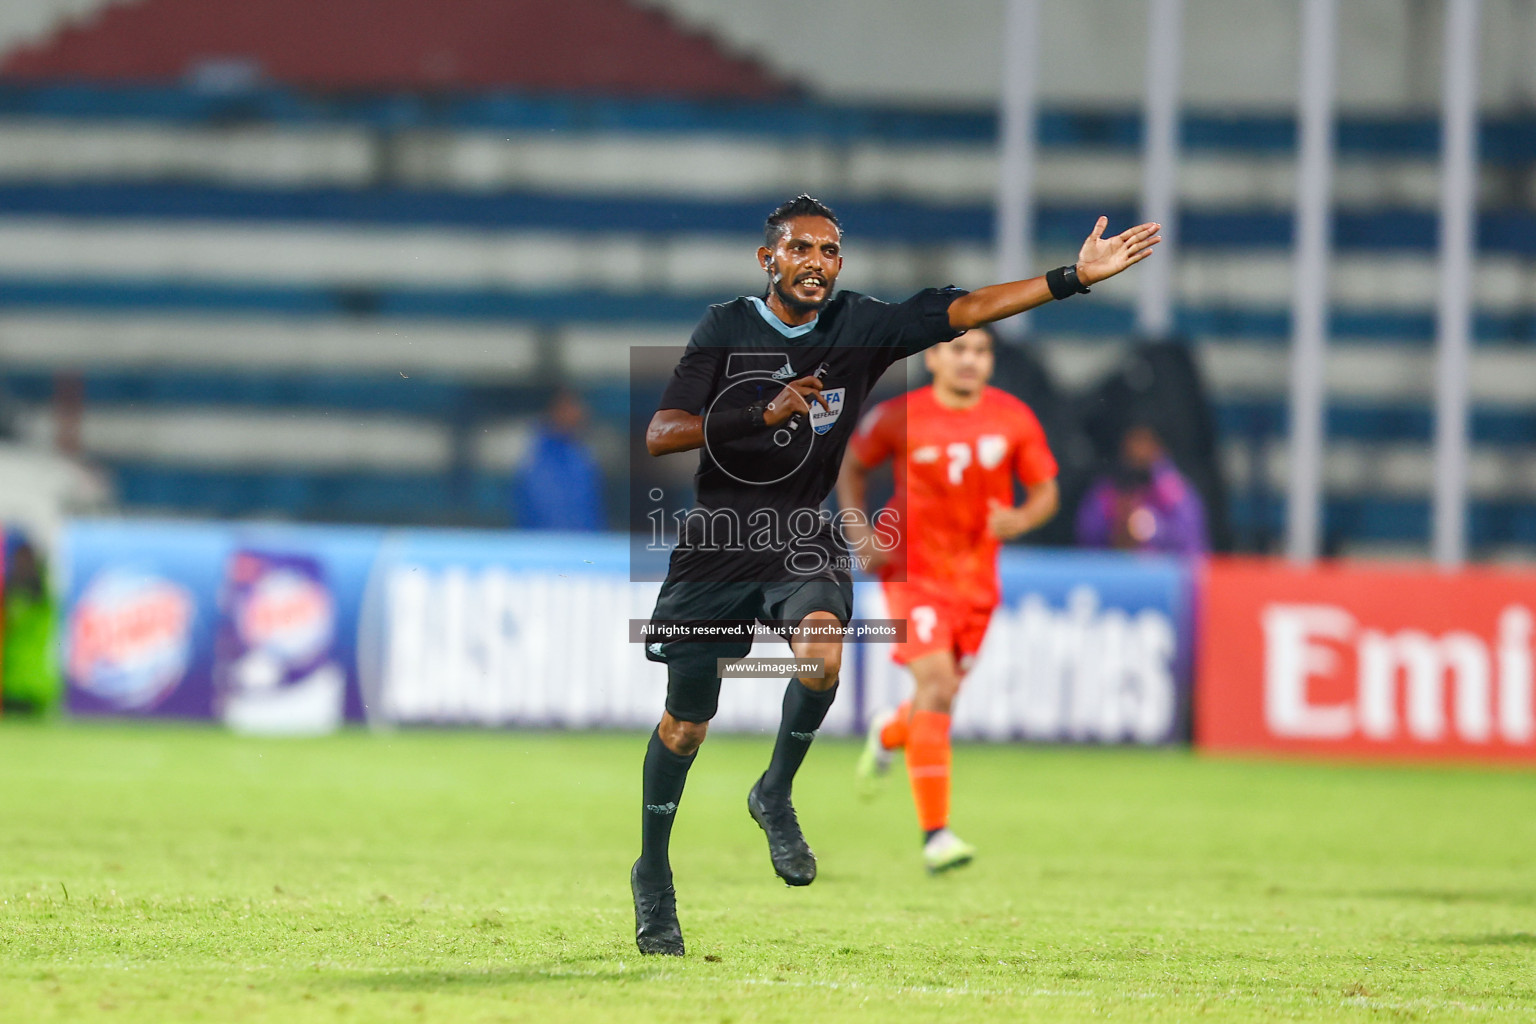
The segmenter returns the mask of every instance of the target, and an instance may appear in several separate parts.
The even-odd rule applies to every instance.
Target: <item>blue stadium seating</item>
[[[379,135],[416,129],[490,133],[567,132],[621,136],[665,135],[880,144],[986,145],[996,138],[991,111],[944,112],[792,102],[770,105],[503,94],[323,97],[275,87],[223,95],[173,87],[0,84],[0,118],[55,123],[168,125],[202,130],[249,124],[366,129]],[[643,194],[545,193],[529,188],[261,187],[193,180],[132,180],[108,175],[93,179],[38,178],[0,182],[0,217],[12,222],[276,225],[605,235],[616,232],[749,238],[778,194],[681,199]],[[82,315],[130,314],[353,319],[374,324],[416,318],[557,330],[573,325],[622,325],[672,332],[681,341],[705,305],[732,295],[696,287],[639,293],[600,287],[513,288],[204,280],[92,275],[53,277],[0,271],[0,314]],[[107,462],[127,506],[223,515],[275,514],[327,520],[504,522],[505,478],[481,468],[448,466],[437,472],[208,468],[115,457]],[[166,411],[188,406],[382,413],[460,424],[476,407],[479,383],[468,376],[388,379],[374,371],[86,367],[82,375],[88,405]],[[859,240],[894,244],[920,238],[945,244],[985,246],[992,236],[993,214],[986,204],[861,195],[837,205]],[[1284,249],[1291,243],[1291,212],[1278,202],[1227,208],[1190,207],[1181,216],[1180,241],[1188,253]],[[1396,205],[1338,209],[1333,241],[1341,254],[1430,257],[1437,242],[1433,211]],[[1414,544],[1427,536],[1427,502],[1421,497],[1365,494],[1333,497],[1326,510],[1329,533],[1342,543]],[[1424,446],[1433,432],[1432,412],[1420,399],[1334,402],[1328,413],[1329,437],[1365,444]],[[1287,159],[1295,148],[1295,123],[1288,116],[1198,117],[1184,118],[1183,141],[1189,152]],[[1209,337],[1274,348],[1289,341],[1289,311],[1271,302],[1181,304],[1175,330],[1196,344]],[[1432,161],[1440,138],[1433,117],[1346,118],[1337,130],[1340,153],[1363,159]],[[1130,112],[1048,111],[1039,123],[1046,152],[1131,154],[1140,143],[1140,118]],[[1384,353],[1422,350],[1435,334],[1434,317],[1421,306],[1335,307],[1333,335],[1380,345]],[[1221,432],[1236,445],[1274,445],[1287,429],[1282,380],[1267,397],[1214,395]],[[1130,306],[1103,301],[1044,307],[1033,316],[1032,333],[1121,340],[1135,333]],[[1485,549],[1536,544],[1536,503],[1502,499],[1475,503],[1471,516],[1473,544]],[[1536,212],[1512,200],[1507,207],[1480,211],[1479,251],[1517,261],[1536,260]],[[1121,202],[1102,208],[1051,198],[1037,213],[1037,242],[1043,247],[1076,246],[1085,224],[1101,211],[1124,223],[1136,213]],[[1536,435],[1535,401],[1530,406],[1473,408],[1474,442],[1502,451],[1523,450]],[[1536,161],[1536,119],[1502,119],[1481,126],[1484,163],[1519,171]],[[1526,346],[1536,339],[1536,295],[1526,305],[1477,311],[1478,343]],[[1283,512],[1280,496],[1261,487],[1237,490],[1232,514],[1240,537],[1275,536]],[[4,374],[11,391],[34,406],[49,401],[54,373],[25,365]],[[623,388],[599,377],[586,380],[600,418],[627,430]],[[501,388],[502,412],[532,413],[543,397],[543,381]]]
[[[992,142],[996,137],[996,115],[990,110],[918,110],[871,105],[851,106],[804,101],[703,103],[669,99],[517,94],[326,96],[269,85],[227,94],[178,86],[0,83],[0,116],[59,119],[149,121],[198,125],[261,122],[300,124],[355,124],[389,130],[417,127],[519,131],[666,132],[852,140],[876,138],[888,141]],[[1286,153],[1295,149],[1296,123],[1292,116],[1187,114],[1182,120],[1182,145],[1191,150]],[[1344,116],[1338,126],[1337,145],[1342,154],[1435,156],[1439,145],[1439,120],[1424,115],[1389,117]],[[1046,111],[1039,117],[1039,142],[1044,147],[1133,149],[1141,144],[1141,118],[1135,111]],[[1524,163],[1536,158],[1536,137],[1530,117],[1486,119],[1480,126],[1481,160],[1495,163]]]
[[[258,190],[191,184],[115,184],[0,184],[0,217],[151,218],[169,221],[455,227],[481,229],[534,229],[576,232],[754,233],[778,197],[716,202],[638,197],[580,197],[498,193],[487,195],[401,189],[308,189]],[[988,242],[995,234],[991,207],[857,200],[839,203],[839,217],[861,240],[898,241],[919,237],[941,242]],[[1334,220],[1334,245],[1341,250],[1434,250],[1438,240],[1435,214],[1421,210],[1384,209],[1365,212],[1338,211]],[[1290,211],[1193,211],[1181,216],[1180,241],[1189,248],[1231,248],[1236,239],[1245,247],[1281,249],[1293,243]],[[1536,213],[1515,208],[1484,212],[1477,224],[1478,246],[1482,252],[1536,256]],[[1084,225],[1102,212],[1118,223],[1134,223],[1136,211],[1114,205],[1070,208],[1046,206],[1036,210],[1037,240],[1048,245],[1080,243]]]

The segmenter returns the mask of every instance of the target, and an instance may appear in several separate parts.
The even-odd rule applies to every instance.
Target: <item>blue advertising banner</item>
[[[215,639],[213,672],[215,709],[230,726],[248,732],[326,732],[335,730],[344,714],[346,675],[337,651],[336,604],[324,565],[313,555],[241,547],[228,558],[219,601],[220,616]]]
[[[229,544],[227,528],[152,524],[82,523],[70,526],[65,542],[64,666],[68,690],[68,708],[79,713],[144,714],[190,717],[212,716],[213,625],[217,617],[216,595]]]
[[[68,525],[63,542],[65,602],[61,638],[69,709],[75,713],[222,719],[255,731],[314,732],[333,728],[341,718],[362,719],[362,705],[357,683],[355,645],[360,599],[383,533],[373,529],[288,526],[241,526],[188,522],[76,521]]]
[[[650,614],[658,584],[630,580],[628,539],[621,536],[79,520],[66,529],[63,649],[71,710],[80,714],[211,718],[247,732],[319,733],[350,720],[383,727],[414,724],[650,728],[666,693],[665,667],[647,660],[627,628]],[[955,710],[956,735],[991,740],[1164,743],[1187,739],[1191,679],[1193,574],[1186,561],[1155,557],[1006,549],[1000,566],[1004,596]],[[871,712],[905,698],[911,683],[885,644],[871,643],[845,658],[844,692],[824,727],[829,732],[856,733]],[[743,679],[726,683],[716,728],[769,731],[776,726],[783,680]],[[885,617],[881,587],[860,582],[855,615],[863,620]],[[786,655],[774,639],[757,644],[756,656]]]

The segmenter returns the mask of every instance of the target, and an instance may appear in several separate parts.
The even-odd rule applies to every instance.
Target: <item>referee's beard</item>
[[[771,283],[772,294],[776,296],[786,310],[797,316],[805,313],[818,312],[821,308],[825,307],[832,297],[832,289],[829,285],[823,298],[819,301],[807,302],[799,298],[784,287],[782,279],[776,275]]]

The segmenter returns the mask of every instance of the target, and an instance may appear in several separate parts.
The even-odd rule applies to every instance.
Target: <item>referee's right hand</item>
[[[830,411],[828,404],[821,394],[822,382],[817,376],[806,376],[789,383],[783,389],[766,407],[764,413],[764,424],[771,426],[779,424],[787,420],[796,413],[810,413],[809,399],[817,402],[825,410]]]

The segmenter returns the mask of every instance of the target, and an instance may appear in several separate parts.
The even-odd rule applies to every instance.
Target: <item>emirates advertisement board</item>
[[[1536,712],[1533,707],[1533,624],[1536,620],[1536,574],[1483,569],[1444,573],[1431,568],[1328,566],[1306,569],[1268,561],[1217,558],[1206,565],[1201,597],[1195,724],[1196,743],[1209,750],[1286,752],[1408,759],[1536,761]]]

